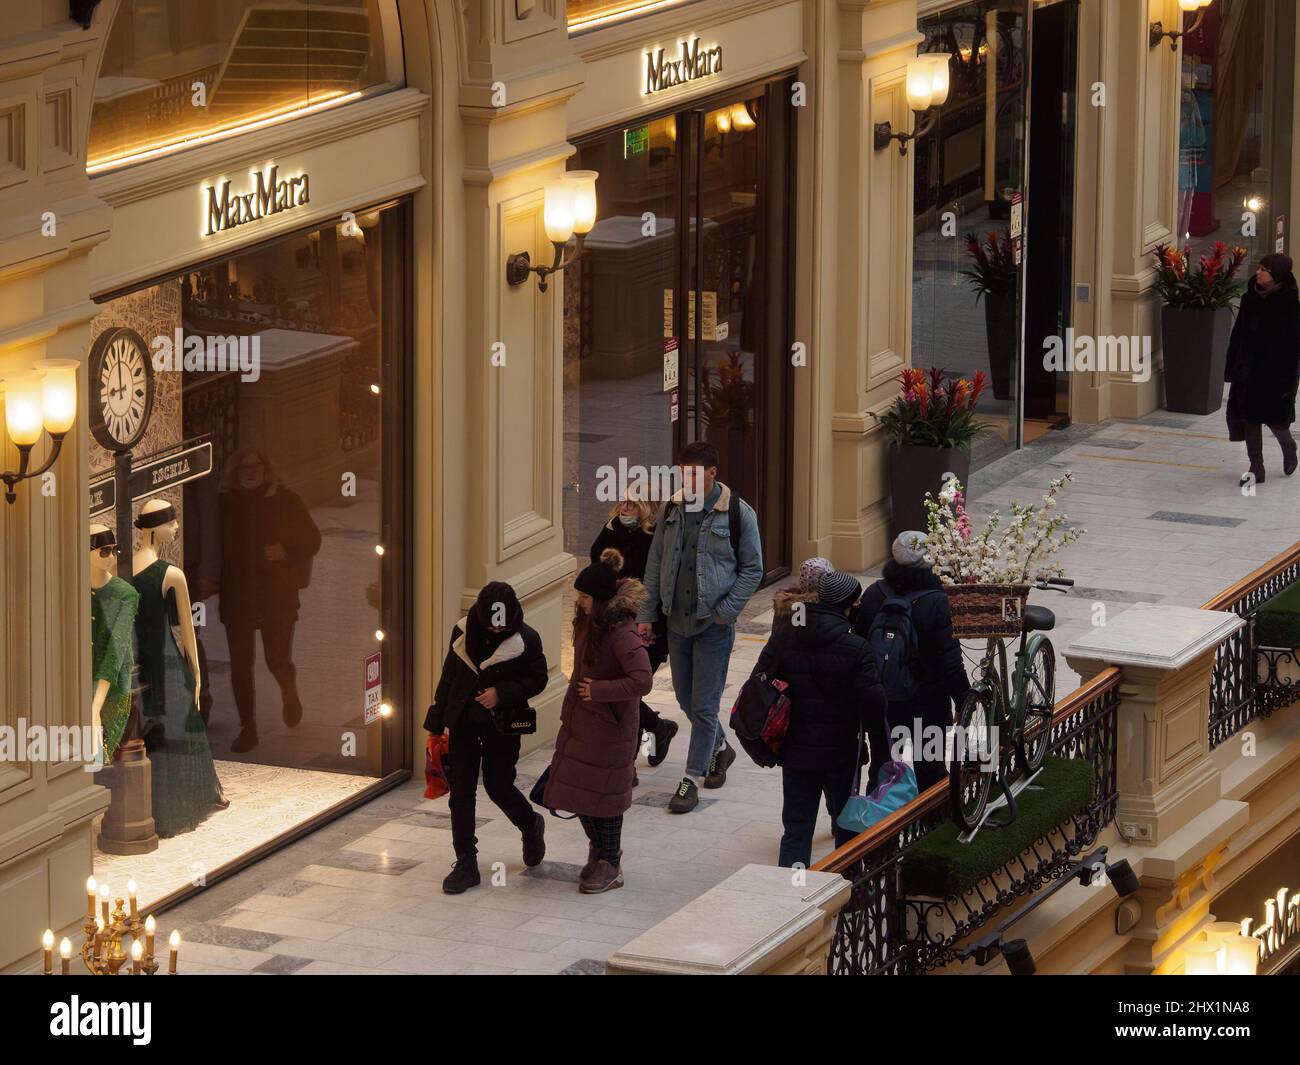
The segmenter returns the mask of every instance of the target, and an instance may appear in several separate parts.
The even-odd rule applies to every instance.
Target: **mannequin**
[[[153,767],[154,818],[158,835],[166,837],[192,830],[215,808],[228,806],[215,770],[204,724],[198,712],[200,662],[185,572],[158,556],[158,549],[175,541],[180,529],[173,506],[164,499],[152,499],[143,506],[134,523],[141,534],[141,543],[134,556],[134,587],[141,597],[136,622],[140,661],[142,733]]]
[[[125,731],[130,716],[132,676],[134,669],[133,631],[140,597],[132,586],[116,576],[116,536],[106,525],[95,523],[90,526],[92,671],[93,675],[92,722],[96,739],[103,744],[97,748],[95,762],[102,765],[112,762]]]

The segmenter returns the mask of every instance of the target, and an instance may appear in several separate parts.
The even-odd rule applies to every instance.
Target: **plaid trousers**
[[[580,822],[597,856],[615,866],[619,865],[621,854],[621,833],[623,822],[623,814],[612,817],[592,817],[580,814]]]

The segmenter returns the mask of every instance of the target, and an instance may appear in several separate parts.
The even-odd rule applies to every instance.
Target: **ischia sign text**
[[[264,171],[254,171],[255,186],[245,191],[232,190],[230,180],[223,180],[217,184],[205,186],[206,220],[205,237],[309,203],[309,182],[307,173],[281,179],[277,165],[272,165]]]
[[[650,95],[681,84],[713,76],[722,72],[722,46],[702,47],[698,37],[689,42],[679,42],[679,57],[671,58],[663,48],[645,53],[646,71],[644,95]]]

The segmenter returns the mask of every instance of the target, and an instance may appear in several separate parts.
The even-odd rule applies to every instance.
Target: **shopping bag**
[[[448,737],[444,734],[427,736],[425,775],[426,785],[424,796],[428,799],[438,799],[450,791],[444,763],[448,748]]]
[[[917,797],[918,787],[913,767],[909,763],[901,761],[890,761],[883,766],[879,774],[877,787],[867,795],[859,794],[861,770],[860,763],[854,778],[853,794],[849,797],[836,820],[837,826],[857,834],[864,832]],[[859,753],[862,746],[859,739]]]

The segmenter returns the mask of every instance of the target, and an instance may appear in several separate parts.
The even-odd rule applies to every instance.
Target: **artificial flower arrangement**
[[[1244,283],[1235,279],[1247,255],[1246,249],[1238,246],[1229,253],[1226,244],[1217,241],[1209,255],[1201,255],[1196,266],[1191,267],[1191,246],[1180,251],[1167,244],[1158,244],[1153,252],[1157,274],[1153,288],[1164,304],[1172,308],[1192,310],[1209,310],[1227,308],[1243,291]]]
[[[974,416],[975,407],[988,378],[982,369],[971,378],[945,382],[945,370],[932,366],[927,374],[925,370],[913,367],[902,370],[899,376],[900,390],[891,407],[882,414],[871,412],[896,446],[914,445],[945,449],[958,448],[968,451],[975,437],[987,427]]]
[[[1000,511],[990,513],[982,530],[977,532],[965,508],[964,487],[954,476],[946,479],[937,500],[927,492],[928,532],[925,557],[945,586],[968,584],[1020,585],[1063,573],[1056,557],[1060,550],[1077,540],[1087,530],[1066,527],[1068,516],[1058,511],[1058,500],[1066,484],[1074,478],[1068,470],[1060,478],[1054,479],[1038,505],[1011,502],[1012,518],[1004,529]]]
[[[1013,290],[1018,279],[1018,268],[1015,263],[1014,248],[1009,228],[1004,228],[1000,235],[995,231],[989,231],[982,242],[974,233],[967,233],[964,238],[967,252],[972,261],[972,267],[961,272],[975,291],[977,304],[981,296],[1004,294]]]

